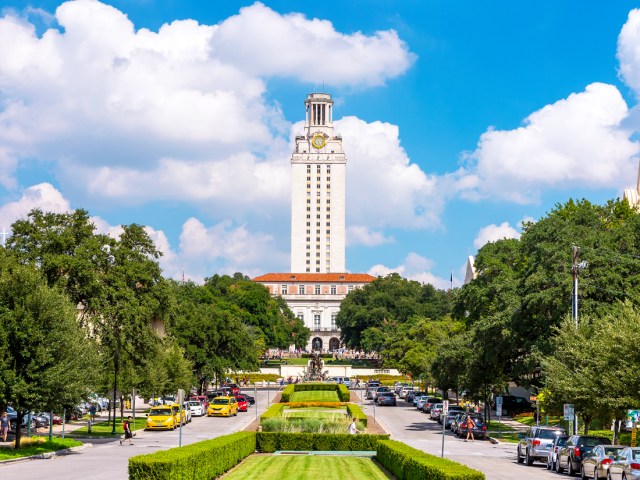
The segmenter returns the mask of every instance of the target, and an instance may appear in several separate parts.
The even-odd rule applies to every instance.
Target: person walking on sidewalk
[[[475,441],[472,429],[476,427],[476,425],[471,415],[467,415],[466,425],[467,427],[467,436],[464,442],[468,441],[469,437],[470,435],[473,442]]]
[[[122,445],[124,441],[128,439],[130,445],[133,445],[132,439],[133,435],[131,429],[131,423],[132,417],[128,416],[126,420],[123,423],[124,437],[120,439],[120,445]]]
[[[0,433],[3,442],[7,442],[7,436],[9,428],[9,421],[8,417],[7,412],[3,412],[1,416],[0,417]]]

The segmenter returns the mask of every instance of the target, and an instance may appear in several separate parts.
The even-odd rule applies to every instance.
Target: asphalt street
[[[118,439],[104,438],[89,440],[93,445],[78,452],[45,460],[32,460],[0,465],[0,478],[30,479],[45,478],[49,480],[127,480],[128,457],[178,446],[179,435],[177,431],[165,431],[139,432],[135,438],[133,446],[126,445],[120,446]],[[462,463],[485,473],[488,480],[517,480],[561,478],[557,474],[547,471],[544,465],[537,462],[530,468],[516,462],[516,445],[511,443],[494,445],[487,441],[465,442],[448,433],[445,437],[444,457]],[[367,415],[373,416],[392,437],[433,455],[440,456],[442,441],[441,426],[399,398],[397,407],[374,407],[371,401],[360,402]],[[259,416],[267,407],[267,392],[258,390],[256,405],[250,407],[248,412],[239,412],[237,417],[227,418],[194,418],[191,424],[184,427],[182,433],[183,445],[235,432],[243,429],[256,418],[256,407]],[[276,394],[276,390],[268,391],[270,402]]]
[[[544,464],[536,462],[530,467],[516,463],[516,444],[510,443],[492,444],[488,441],[467,442],[454,436],[450,432],[445,434],[444,453],[445,458],[461,463],[485,473],[487,480],[517,480],[562,478],[563,477],[547,470]],[[442,450],[442,426],[400,398],[397,406],[375,407],[375,419],[391,434],[391,438],[405,443],[415,448],[440,457]],[[365,400],[362,405],[366,415],[374,416],[374,406],[371,400]]]
[[[117,438],[101,438],[81,441],[92,442],[92,446],[71,454],[56,457],[52,459],[30,460],[7,464],[0,464],[0,478],[15,479],[32,479],[45,478],[49,480],[122,480],[128,479],[127,466],[129,457],[179,446],[179,429],[173,431],[138,431],[132,446],[125,444],[121,446]],[[242,430],[256,418],[256,406],[259,416],[267,407],[267,392],[258,390],[256,400],[256,405],[249,407],[248,412],[238,412],[237,416],[229,418],[223,417],[195,417],[191,423],[182,428],[182,444],[185,445]],[[276,390],[268,391],[269,398],[273,400]],[[253,389],[245,391],[253,396]]]

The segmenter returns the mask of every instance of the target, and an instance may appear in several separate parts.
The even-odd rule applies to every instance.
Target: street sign
[[[502,415],[503,396],[499,396],[495,398],[496,408],[496,415],[499,417],[503,416]]]
[[[503,397],[501,396],[499,396],[495,398],[496,406],[500,406],[501,407],[503,403]]]
[[[564,404],[563,408],[564,416],[564,420],[574,420],[575,417],[574,406],[573,404]]]
[[[448,414],[449,408],[449,402],[448,400],[444,400],[443,403],[442,413],[446,416]]]

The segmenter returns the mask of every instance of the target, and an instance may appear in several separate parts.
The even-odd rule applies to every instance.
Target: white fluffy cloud
[[[368,272],[371,276],[385,276],[391,273],[397,273],[406,278],[427,284],[430,284],[439,289],[448,289],[452,286],[450,278],[445,279],[434,275],[431,271],[434,265],[432,261],[414,252],[412,252],[407,255],[402,264],[395,267],[388,267],[382,264],[378,264],[371,267]],[[459,280],[454,277],[454,286],[460,284]]]
[[[355,225],[347,227],[347,246],[354,246],[360,245],[367,246],[375,246],[387,243],[395,242],[395,238],[385,236],[383,232],[373,230],[363,225]]]
[[[289,126],[278,107],[265,99],[264,76],[287,76],[303,82],[324,77],[334,85],[377,85],[406,71],[414,57],[393,30],[368,35],[338,33],[329,21],[309,19],[299,14],[282,15],[259,3],[241,9],[240,13],[215,25],[202,25],[190,19],[163,25],[157,32],[139,29],[120,10],[94,0],[79,0],[61,4],[54,15],[61,30],[49,29],[39,38],[32,23],[8,12],[0,20],[0,44],[13,47],[0,49],[0,148],[0,185],[15,186],[13,175],[20,162],[41,156],[59,164],[59,178],[64,186],[88,186],[85,195],[100,196],[123,202],[154,200],[159,197],[188,201],[222,198],[235,205],[262,205],[265,195],[285,199],[283,167],[290,152],[282,156]]]
[[[26,218],[27,214],[32,210],[38,208],[46,212],[50,212],[61,213],[70,211],[70,204],[57,189],[48,183],[42,183],[25,189],[21,197],[17,200],[0,206],[0,230],[4,229],[9,230],[10,226],[18,219]]]
[[[619,35],[618,42],[617,56],[619,63],[619,72],[624,81],[628,85],[640,96],[640,10],[635,9],[630,11],[628,18]]]
[[[630,173],[636,171],[639,148],[638,143],[629,139],[633,132],[622,125],[629,111],[619,91],[612,85],[595,83],[586,87],[584,92],[572,94],[567,98],[546,106],[528,116],[523,127],[507,131],[501,131],[490,129],[481,136],[477,149],[469,155],[470,167],[465,173],[467,185],[463,195],[485,197],[504,198],[520,203],[536,201],[544,188],[573,189],[577,187],[604,188],[619,188],[627,183]]]
[[[478,249],[488,243],[503,239],[519,238],[521,234],[506,221],[499,225],[491,224],[480,229],[473,243],[474,247]]]

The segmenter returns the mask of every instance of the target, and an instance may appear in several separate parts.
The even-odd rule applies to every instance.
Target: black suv
[[[582,435],[571,435],[564,446],[559,450],[557,458],[557,472],[561,473],[566,468],[571,477],[581,470],[580,469],[582,460],[596,445],[611,445],[611,441],[605,437]]]

